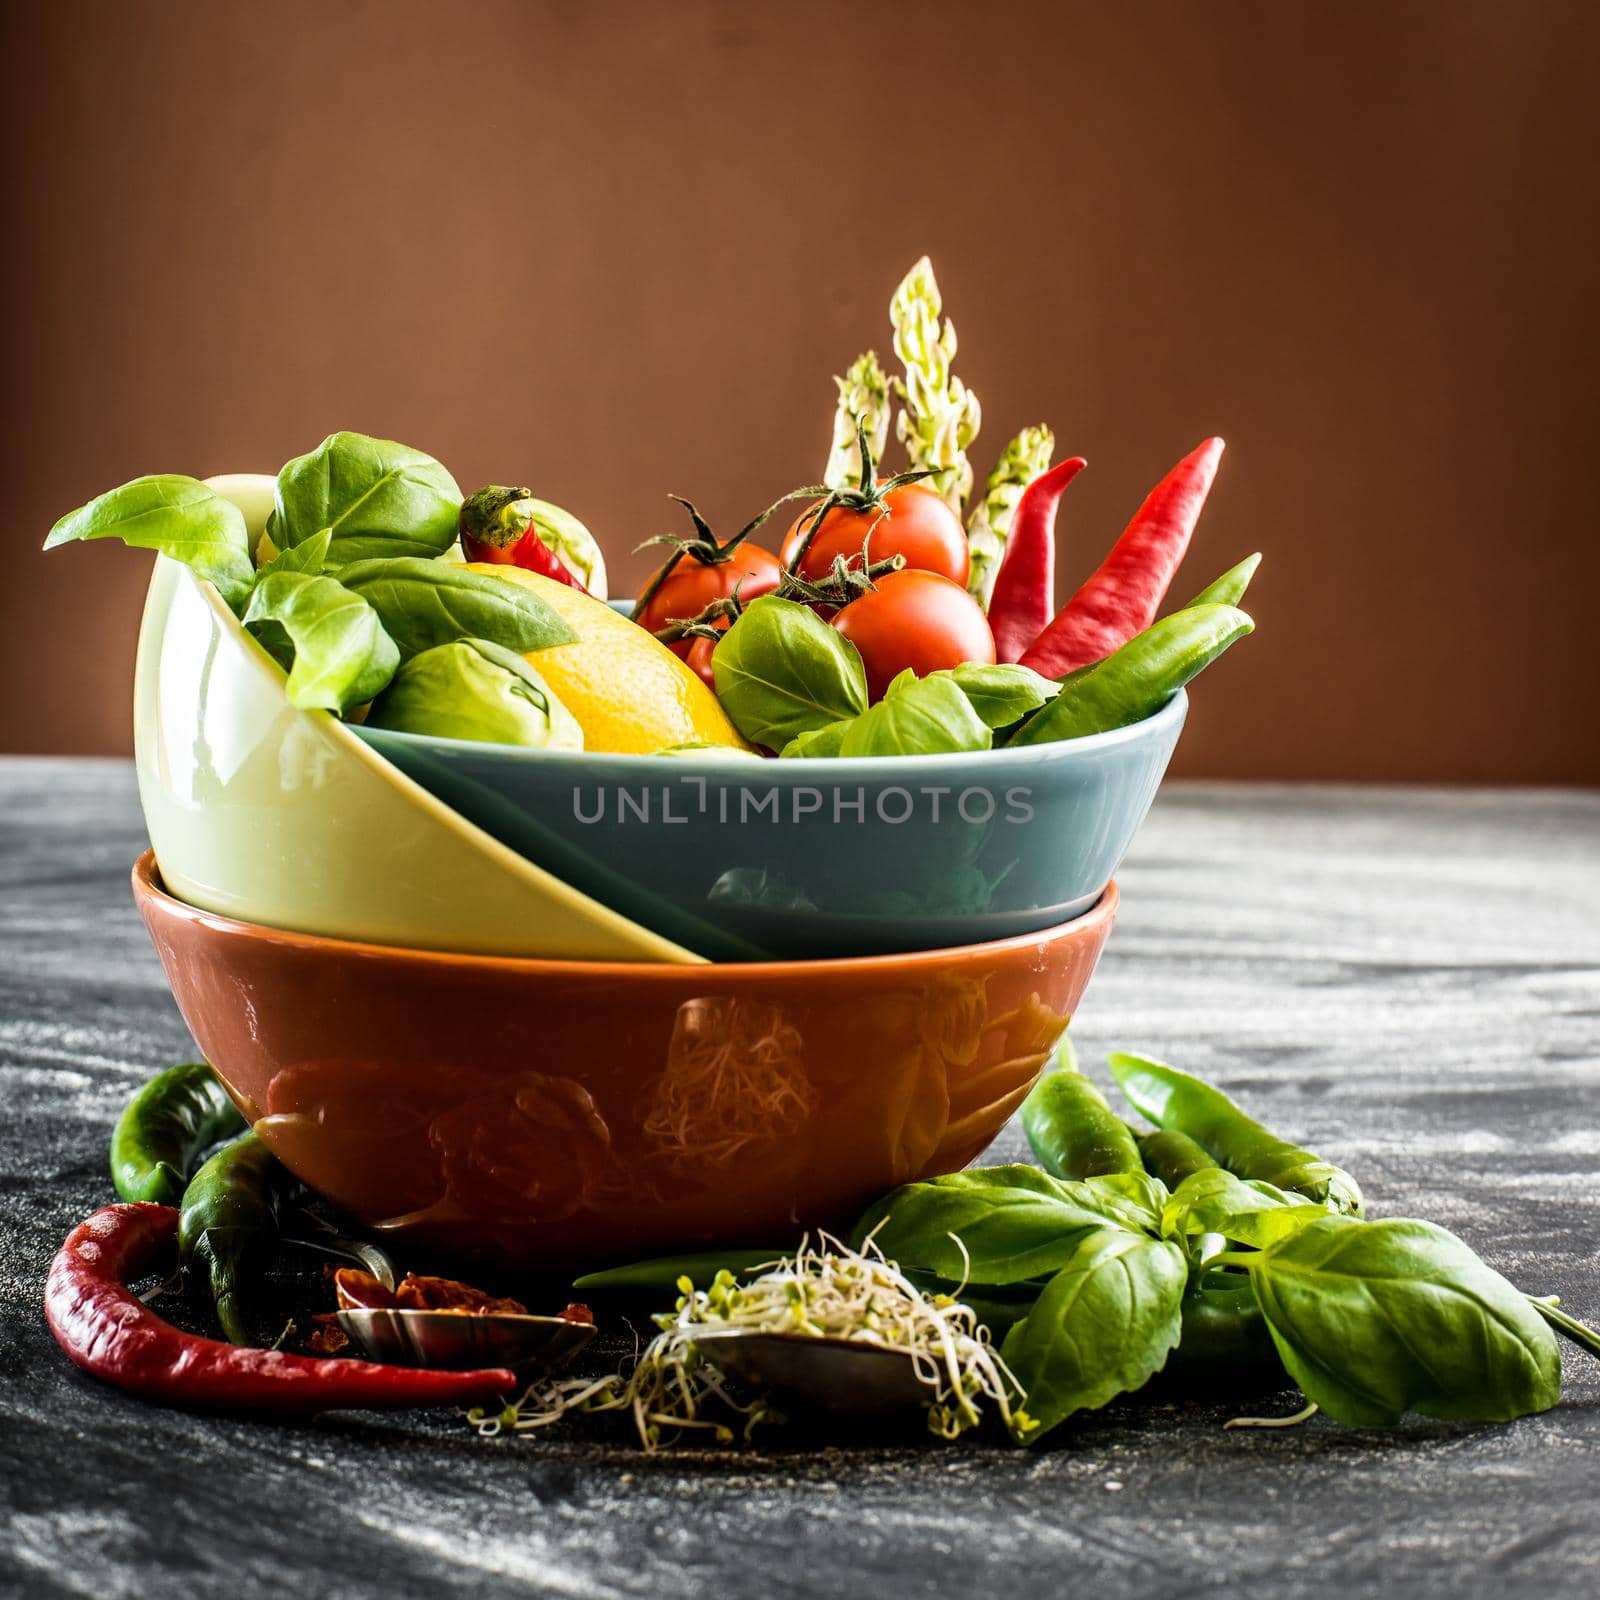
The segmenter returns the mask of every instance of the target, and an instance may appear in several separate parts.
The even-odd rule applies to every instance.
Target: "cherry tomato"
[[[776,589],[783,576],[783,568],[774,553],[745,542],[732,550],[724,561],[708,565],[686,555],[645,604],[634,612],[634,620],[654,633],[676,620],[695,617],[712,601],[731,597],[737,587],[740,599],[747,601]],[[681,639],[668,645],[676,654],[687,660],[693,639]]]
[[[939,495],[919,483],[892,488],[883,495],[883,506],[859,510],[839,506],[826,514],[798,569],[801,576],[812,581],[827,577],[837,556],[845,557],[849,566],[860,567],[864,542],[873,562],[903,555],[907,569],[936,573],[964,587],[969,573],[970,557],[966,534],[959,517]],[[791,567],[807,532],[806,511],[791,526],[781,547],[784,564]]]
[[[698,636],[686,641],[688,648],[684,655],[687,664],[709,688],[715,689],[712,655],[718,640],[705,636]]]
[[[871,700],[877,701],[897,674],[909,667],[919,676],[967,662],[995,663],[995,640],[981,607],[962,585],[935,573],[902,568],[877,580],[875,589],[857,598],[833,616],[832,625],[855,645],[864,661]]]

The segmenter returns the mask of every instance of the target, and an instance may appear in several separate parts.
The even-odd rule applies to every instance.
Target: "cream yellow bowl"
[[[574,960],[698,963],[702,958],[609,909],[526,860],[454,812],[377,755],[327,712],[297,710],[285,699],[283,672],[236,621],[215,590],[182,565],[158,556],[144,611],[135,675],[135,755],[142,807],[163,882],[171,893],[205,911],[306,934],[442,951]],[[254,541],[272,508],[274,479],[252,473],[208,480],[244,511]]]

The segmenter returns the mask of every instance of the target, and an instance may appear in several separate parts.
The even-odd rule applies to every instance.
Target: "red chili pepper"
[[[1039,638],[1050,622],[1054,598],[1054,527],[1059,501],[1069,483],[1086,464],[1083,457],[1074,457],[1061,462],[1030,481],[1015,510],[993,586],[987,614],[996,645],[998,662],[1016,663]]]
[[[76,1365],[100,1379],[156,1401],[198,1410],[255,1410],[303,1414],[335,1409],[389,1409],[489,1402],[518,1388],[510,1369],[447,1371],[389,1366],[348,1359],[323,1359],[233,1345],[185,1334],[156,1315],[127,1289],[127,1281],[147,1269],[174,1239],[179,1212],[150,1202],[107,1206],[78,1225],[68,1236],[49,1269],[44,1299],[46,1318],[59,1344]]]
[[[463,550],[470,561],[517,566],[587,592],[585,586],[571,569],[565,565],[540,536],[532,516],[518,504],[531,498],[531,488],[489,485],[464,501],[458,523]]]
[[[1224,446],[1222,438],[1210,438],[1179,462],[1153,489],[1095,573],[1078,590],[1019,661],[1052,679],[1103,659],[1149,626],[1185,551],[1215,475]]]

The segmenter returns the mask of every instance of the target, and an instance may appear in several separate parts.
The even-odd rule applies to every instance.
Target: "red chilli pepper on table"
[[[514,1391],[519,1383],[510,1369],[447,1371],[391,1366],[344,1358],[323,1359],[232,1345],[186,1334],[160,1318],[132,1293],[127,1282],[149,1268],[175,1238],[179,1211],[146,1202],[107,1206],[74,1228],[50,1265],[43,1305],[53,1334],[71,1361],[93,1376],[151,1400],[197,1410],[249,1410],[301,1415],[336,1409],[390,1409],[483,1403]]]
[[[1050,622],[1054,591],[1055,522],[1058,504],[1067,486],[1087,462],[1081,457],[1070,458],[1042,473],[1027,485],[1013,516],[989,601],[988,618],[995,640],[997,662],[1016,663],[1040,637]]]
[[[1056,678],[1105,658],[1150,625],[1184,554],[1225,448],[1222,438],[1210,438],[1179,462],[1152,490],[1102,563],[1019,660],[1045,677]]]

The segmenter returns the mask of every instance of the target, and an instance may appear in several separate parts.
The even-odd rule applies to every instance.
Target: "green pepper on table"
[[[1303,1195],[1335,1212],[1360,1217],[1363,1213],[1362,1193],[1356,1180],[1337,1166],[1278,1137],[1244,1113],[1222,1091],[1169,1065],[1141,1056],[1117,1052],[1108,1057],[1108,1065],[1124,1095],[1139,1112],[1160,1127],[1187,1134],[1222,1166],[1241,1179],[1261,1181]]]
[[[1219,1163],[1195,1140],[1177,1129],[1159,1128],[1138,1136],[1137,1143],[1146,1170],[1170,1190],[1175,1190],[1187,1178],[1197,1172],[1217,1167]]]
[[[1022,1125],[1032,1151],[1042,1167],[1054,1177],[1072,1179],[1139,1171],[1143,1167],[1135,1138],[1090,1079],[1078,1071],[1070,1040],[1063,1036],[1053,1069],[1038,1081],[1020,1109]]]
[[[254,1133],[250,1133],[226,1146],[200,1167],[184,1192],[178,1226],[179,1257],[187,1268],[204,1268],[214,1300],[218,1320],[229,1341],[239,1345],[252,1342],[240,1299],[240,1274],[247,1265],[262,1258],[278,1237],[278,1190],[281,1172],[270,1152]]]
[[[178,1064],[156,1075],[130,1099],[118,1120],[110,1144],[110,1164],[114,1187],[121,1200],[179,1206],[195,1159],[209,1146],[245,1131],[245,1121],[206,1062]]]

